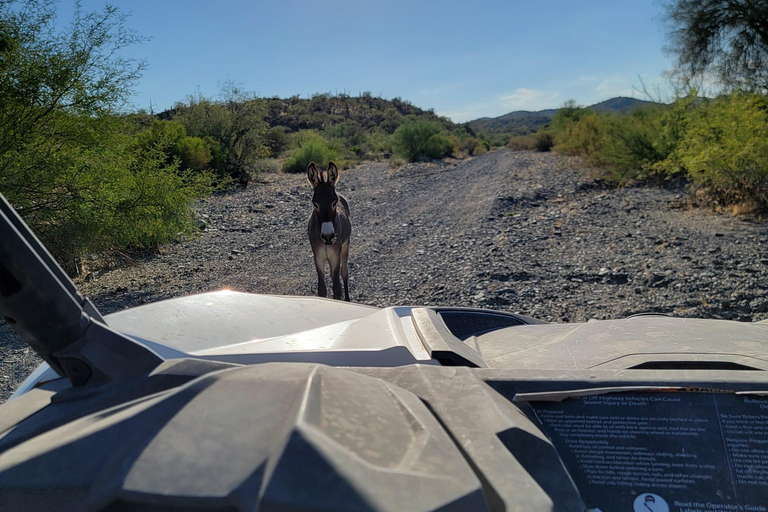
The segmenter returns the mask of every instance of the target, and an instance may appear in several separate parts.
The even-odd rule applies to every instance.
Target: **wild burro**
[[[320,171],[313,161],[307,166],[307,177],[314,190],[312,201],[314,208],[308,222],[308,233],[318,277],[318,296],[327,297],[324,269],[327,261],[331,273],[334,299],[341,300],[341,285],[340,276],[343,280],[345,301],[349,301],[348,278],[348,260],[351,229],[349,205],[346,199],[335,191],[339,176],[339,170],[333,162],[329,162],[327,171]]]

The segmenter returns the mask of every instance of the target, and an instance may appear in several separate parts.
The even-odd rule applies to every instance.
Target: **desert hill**
[[[525,134],[534,132],[549,123],[557,109],[549,109],[538,111],[516,111],[494,118],[481,118],[468,122],[472,129],[476,131],[488,134],[499,133],[506,133]],[[608,113],[625,114],[635,108],[654,104],[653,102],[625,97],[617,97],[587,107],[601,113]]]

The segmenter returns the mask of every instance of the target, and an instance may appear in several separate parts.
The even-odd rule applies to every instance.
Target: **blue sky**
[[[643,81],[649,86],[666,84],[662,73],[671,67],[671,60],[661,51],[666,38],[659,0],[541,0],[537,1],[445,0],[338,1],[286,0],[270,1],[240,0],[114,0],[110,2],[129,15],[127,26],[152,39],[126,50],[123,55],[146,61],[147,68],[136,89],[135,107],[161,111],[195,93],[215,98],[226,80],[260,96],[306,96],[321,92],[344,92],[353,95],[366,91],[389,99],[399,97],[460,122],[485,116],[496,117],[514,110],[536,110],[559,107],[570,98],[586,105],[621,95],[643,97],[637,90]],[[74,2],[59,0],[59,15],[62,22],[70,18]],[[84,11],[101,10],[106,1],[82,0]]]

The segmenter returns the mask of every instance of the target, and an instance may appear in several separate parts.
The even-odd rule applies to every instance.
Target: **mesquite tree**
[[[708,77],[714,79],[727,90],[748,90],[758,92],[768,92],[768,0],[670,0],[666,7],[667,20],[670,27],[668,51],[677,56],[677,75],[686,80],[701,80]]]

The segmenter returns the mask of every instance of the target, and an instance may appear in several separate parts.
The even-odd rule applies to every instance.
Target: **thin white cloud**
[[[621,96],[627,96],[631,97],[635,96],[636,92],[632,87],[625,79],[613,77],[602,81],[595,89],[598,94],[607,98]]]
[[[504,107],[514,110],[526,110],[533,111],[556,107],[560,94],[554,92],[524,88],[520,88],[512,93],[501,97]]]

